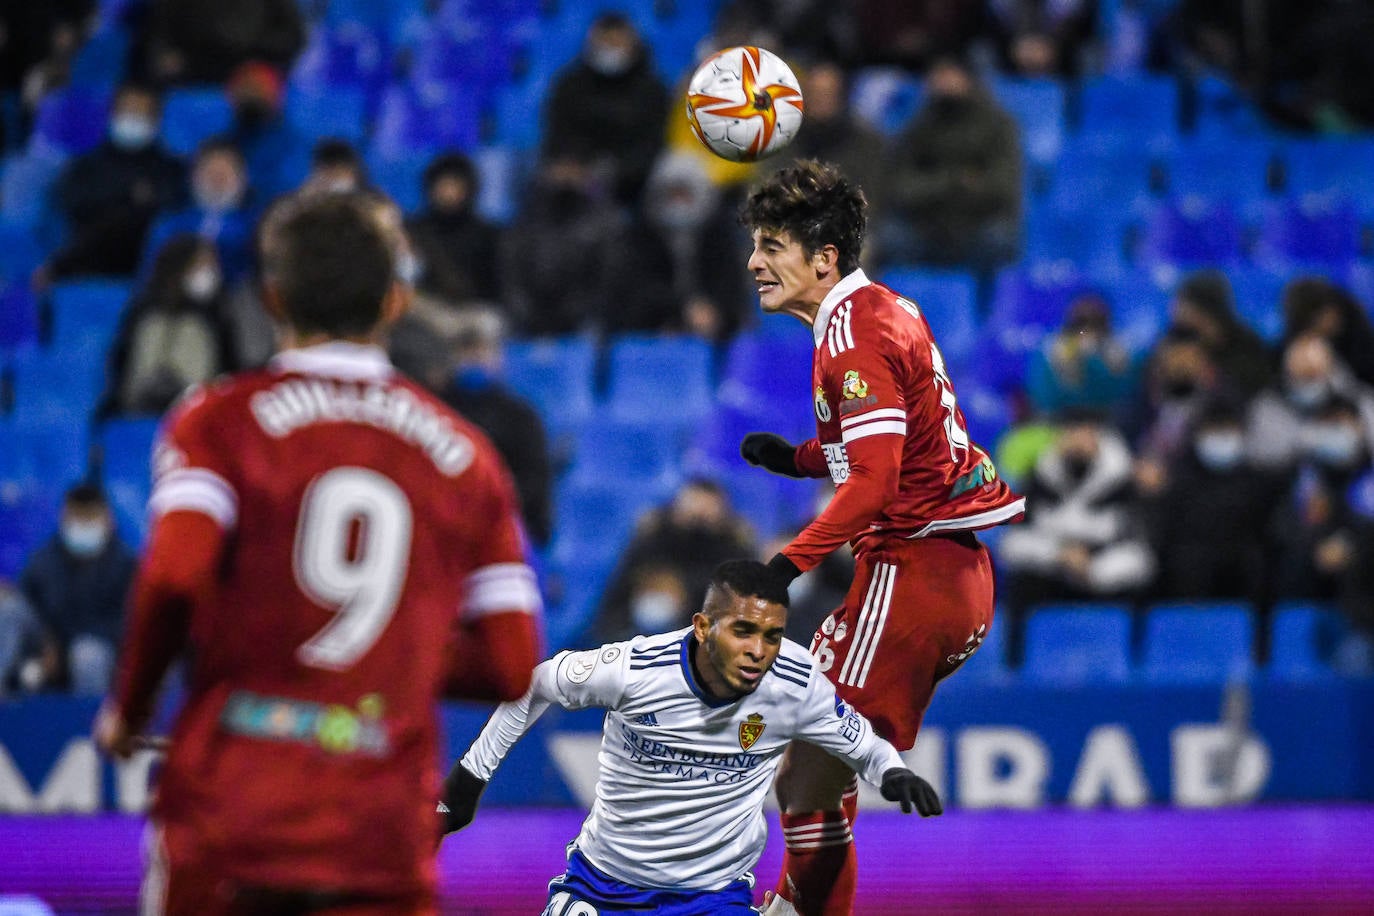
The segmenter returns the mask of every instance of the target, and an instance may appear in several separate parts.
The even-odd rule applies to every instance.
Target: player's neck
[[[694,678],[703,691],[714,700],[724,700],[736,698],[740,695],[730,690],[721,677],[710,677],[714,672],[707,672],[707,665],[702,662],[702,647],[696,639],[689,637],[688,658]]]
[[[291,329],[286,329],[282,335],[280,350],[295,350],[304,349],[328,343],[346,343],[364,346],[378,345],[380,341],[376,333],[348,336],[337,336],[324,333],[303,334]]]

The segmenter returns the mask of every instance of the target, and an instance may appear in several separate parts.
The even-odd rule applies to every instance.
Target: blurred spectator
[[[144,246],[144,264],[151,264],[152,257],[172,236],[183,233],[197,234],[215,243],[226,282],[236,281],[248,271],[252,257],[252,238],[257,216],[251,205],[249,180],[242,154],[234,143],[224,138],[213,138],[202,143],[195,155],[190,178],[191,201],[188,207],[159,217],[150,230]]]
[[[1189,434],[1202,407],[1210,401],[1226,394],[1219,381],[1219,372],[1210,350],[1196,333],[1181,327],[1174,327],[1162,336],[1148,357],[1137,426],[1141,431],[1138,440],[1139,466],[1137,470],[1138,482],[1143,492],[1153,495],[1162,489],[1168,465],[1187,448]]]
[[[106,497],[96,486],[81,484],[69,490],[64,499],[58,533],[33,553],[21,574],[20,587],[39,626],[44,644],[41,677],[32,679],[43,686],[67,684],[75,694],[99,696],[108,689],[123,624],[125,602],[135,570],[136,556],[117,536]]]
[[[1225,400],[1211,403],[1201,411],[1192,429],[1189,448],[1180,453],[1169,466],[1164,490],[1150,504],[1152,541],[1160,563],[1155,592],[1162,598],[1242,599],[1264,608],[1270,603],[1272,585],[1271,524],[1279,501],[1288,483],[1287,477],[1255,467],[1246,454],[1243,406]]]
[[[1354,567],[1360,545],[1360,522],[1346,497],[1353,484],[1369,471],[1371,454],[1361,407],[1343,397],[1335,397],[1326,401],[1312,416],[1312,443],[1299,465],[1295,485],[1276,525],[1280,546],[1278,598],[1304,598],[1368,604],[1372,597],[1366,592],[1358,599],[1349,592],[1351,585],[1360,581],[1361,573]]]
[[[228,137],[243,154],[251,184],[263,204],[298,185],[303,170],[305,153],[311,144],[284,116],[284,81],[280,71],[262,61],[249,61],[235,68],[226,84],[226,93],[234,111],[234,121]]]
[[[883,264],[919,263],[989,270],[1016,259],[1021,245],[1022,154],[1017,122],[996,103],[966,64],[947,57],[930,68],[926,100],[911,125],[897,138],[886,160],[888,199],[885,218],[876,225],[875,242]]]
[[[33,111],[44,94],[65,81],[72,57],[83,41],[88,22],[97,4],[92,0],[3,0],[0,4],[0,93],[20,95],[26,108]],[[16,143],[21,138],[9,136],[3,138],[7,145]]]
[[[1340,360],[1355,377],[1367,385],[1374,385],[1374,327],[1361,305],[1348,293],[1323,277],[1308,276],[1290,281],[1284,288],[1281,299],[1285,322],[1283,338],[1283,349],[1296,338],[1309,334],[1315,334],[1327,340]]]
[[[9,581],[0,577],[0,700],[8,693],[12,682],[18,681],[22,687],[20,663],[26,656],[26,652],[41,650],[41,646],[34,645],[34,637],[39,631],[36,621],[21,591]],[[37,660],[29,669],[41,672],[43,663]]]
[[[584,156],[566,150],[546,157],[518,217],[503,239],[502,271],[505,299],[524,334],[537,335],[567,334],[599,325],[605,310],[622,306],[611,300],[609,291],[619,265],[616,246],[606,241],[619,239],[624,226],[617,208],[599,193],[593,169]]]
[[[668,113],[667,89],[653,70],[650,54],[633,23],[622,14],[610,12],[600,15],[590,26],[581,56],[560,72],[550,90],[544,110],[545,134],[543,157],[548,159],[570,149],[584,150],[594,157],[598,171],[606,176],[618,202],[635,204],[664,141],[663,129]]]
[[[1001,537],[999,559],[1007,581],[1006,603],[1013,616],[1012,631],[1019,631],[1026,609],[1037,603],[1055,600],[1135,599],[1149,583],[1155,571],[1155,559],[1146,535],[1132,476],[1132,456],[1124,437],[1092,414],[1072,413],[1060,419],[1058,440],[1042,454],[1025,486],[1028,510],[1025,524],[1009,527]]]
[[[687,481],[668,505],[644,515],[608,587],[597,622],[598,637],[603,641],[615,641],[635,634],[659,632],[686,625],[700,604],[714,567],[724,560],[751,556],[756,552],[753,535],[745,521],[733,511],[723,490],[711,480],[697,479]]]
[[[859,53],[857,24],[849,3],[836,3],[831,0],[731,0],[721,5],[717,14],[713,33],[706,45],[708,54],[729,46],[750,45],[786,50],[788,59],[805,59],[821,57],[852,62]]]
[[[425,197],[424,208],[407,223],[407,229],[421,266],[417,281],[418,288],[455,302],[477,299],[495,301],[500,297],[499,274],[500,229],[477,214],[475,206],[479,190],[478,176],[470,159],[461,152],[439,154],[427,166],[423,178]]]
[[[1338,401],[1351,405],[1359,422],[1354,428],[1359,440],[1357,446],[1367,451],[1374,442],[1374,390],[1355,379],[1337,359],[1327,339],[1309,333],[1292,341],[1284,351],[1281,384],[1256,398],[1250,410],[1247,435],[1249,452],[1257,463],[1264,467],[1288,469],[1318,456],[1327,449],[1345,448],[1344,439],[1334,441],[1329,438],[1332,427],[1324,418],[1329,406]]]
[[[208,382],[220,374],[237,368],[231,337],[224,320],[226,297],[215,246],[208,241],[190,234],[172,237],[156,255],[152,272],[125,313],[109,357],[109,387],[102,401],[99,415],[161,415],[190,385]]]
[[[501,317],[491,309],[472,309],[466,314],[453,346],[454,359],[448,383],[441,393],[447,403],[486,433],[506,461],[515,482],[527,533],[536,546],[542,547],[548,543],[552,532],[550,459],[544,426],[537,412],[527,401],[510,391],[502,382],[504,331]]]
[[[987,22],[998,52],[1002,70],[1021,76],[1034,77],[1055,76],[1070,77],[1082,73],[1084,52],[1095,34],[1097,7],[1095,0],[986,0]]]
[[[852,0],[853,14],[857,23],[858,37],[855,63],[860,66],[877,65],[896,65],[912,71],[923,71],[937,58],[944,55],[962,56],[968,52],[980,29],[982,14],[977,2],[952,3],[947,0],[906,0],[900,4],[887,0]]]
[[[1208,347],[1219,374],[1219,385],[1246,399],[1257,393],[1273,380],[1273,359],[1263,339],[1237,315],[1232,286],[1225,274],[1217,270],[1202,270],[1186,276],[1176,289],[1171,307],[1172,326],[1193,332]]]
[[[149,87],[126,82],[115,94],[106,142],[69,162],[53,188],[53,203],[65,219],[69,231],[68,240],[45,267],[37,283],[41,286],[49,281],[88,275],[131,275],[136,271],[149,228],[157,212],[181,205],[185,201],[186,169],[182,162],[163,148],[159,141],[161,106],[157,93]]]
[[[285,73],[305,43],[305,27],[297,0],[150,0],[142,65],[152,79],[167,83],[223,83],[238,66],[249,61],[262,61]]]
[[[1094,410],[1121,422],[1133,396],[1137,380],[1135,359],[1112,334],[1110,309],[1098,293],[1086,293],[1075,298],[1068,306],[1062,328],[1045,341],[1041,348],[1030,356],[1026,373],[1026,387],[1032,406],[1043,415],[1052,415],[1070,408]]]
[[[804,127],[790,146],[768,164],[770,169],[780,168],[802,159],[815,159],[837,165],[846,176],[864,190],[869,206],[869,222],[877,219],[887,196],[883,182],[884,141],[881,135],[852,115],[849,104],[847,75],[834,61],[820,61],[800,70],[798,75],[804,95],[805,115]]]
[[[327,138],[317,141],[312,149],[310,171],[300,189],[307,192],[342,193],[368,189],[369,183],[366,165],[357,150],[347,140]]]

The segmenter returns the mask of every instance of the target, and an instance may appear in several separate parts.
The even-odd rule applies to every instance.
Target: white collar
[[[359,344],[343,341],[331,341],[304,348],[284,350],[273,357],[269,364],[272,371],[316,375],[348,380],[383,379],[389,377],[394,370],[384,350],[374,344]]]
[[[857,269],[842,278],[823,298],[813,324],[813,333],[816,347],[820,346],[825,338],[826,329],[832,313],[845,299],[861,288],[871,283],[862,269]]]

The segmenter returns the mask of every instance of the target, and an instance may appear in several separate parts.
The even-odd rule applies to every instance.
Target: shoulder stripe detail
[[[635,659],[639,659],[660,657],[666,654],[671,653],[676,654],[680,648],[680,640],[661,646],[655,646],[631,651],[631,657]]]
[[[853,305],[852,300],[846,300],[842,306],[836,310],[830,320],[827,331],[827,337],[830,355],[834,357],[841,353],[854,348],[854,342],[852,332],[852,320],[851,316]]]
[[[905,421],[883,420],[876,420],[871,422],[863,424],[843,430],[841,435],[842,441],[846,444],[871,436],[888,434],[902,436],[906,435],[907,429]]]
[[[841,421],[841,427],[846,428],[859,424],[879,420],[898,420],[904,423],[908,419],[905,411],[899,408],[877,408],[849,416]]]
[[[791,673],[785,672],[779,669],[775,665],[770,671],[780,679],[804,688],[808,685],[808,681],[798,677]]]
[[[785,668],[795,673],[809,676],[812,666],[809,660],[805,661],[790,659],[780,655],[776,659],[774,664]]]
[[[225,530],[232,530],[237,523],[238,501],[236,491],[222,476],[208,469],[195,467],[173,469],[161,476],[153,487],[148,503],[149,514],[155,518],[172,511],[190,511],[205,514]]]
[[[663,667],[670,667],[679,665],[680,661],[677,657],[673,657],[652,661],[632,661],[629,667],[632,670],[642,670],[650,668]]]
[[[469,620],[496,612],[517,611],[534,614],[540,611],[542,604],[536,578],[532,569],[523,563],[501,563],[482,567],[470,574],[464,581],[463,588],[462,617]]]

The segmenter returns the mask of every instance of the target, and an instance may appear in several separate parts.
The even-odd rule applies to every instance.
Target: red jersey
[[[1019,518],[1024,512],[1024,501],[1000,479],[987,453],[971,441],[941,354],[919,305],[868,279],[860,269],[844,277],[823,299],[814,323],[813,393],[818,435],[797,448],[796,463],[803,474],[831,477],[838,491],[824,512],[783,551],[802,571],[812,568],[843,542],[852,541],[857,551],[876,546],[886,539],[920,537],[938,532],[980,529]]]
[[[395,894],[432,886],[439,773],[436,707],[446,676],[449,640],[461,622],[512,611],[538,614],[536,579],[525,563],[515,495],[503,464],[485,437],[429,393],[395,372],[379,348],[332,343],[279,355],[267,369],[216,383],[185,399],[167,418],[154,454],[153,515],[192,511],[213,519],[223,531],[218,577],[188,609],[188,689],[160,779],[153,815],[171,847],[191,845],[225,875],[248,884]],[[144,710],[171,653],[153,625],[144,620],[130,630],[115,696],[120,709]],[[144,565],[177,563],[174,549],[156,558],[157,541]]]

